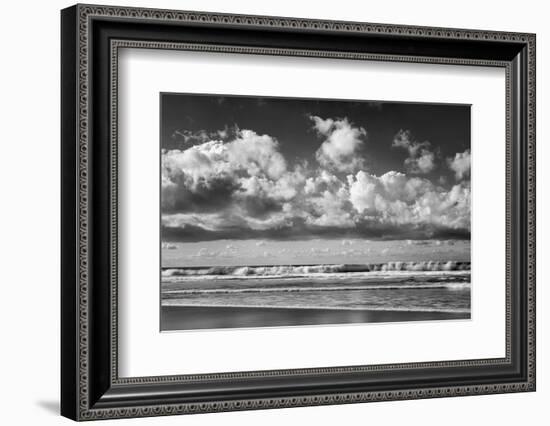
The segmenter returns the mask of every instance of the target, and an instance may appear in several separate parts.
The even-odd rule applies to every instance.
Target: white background
[[[214,53],[124,49],[119,55],[119,182],[121,197],[119,208],[119,323],[120,375],[124,377],[298,368],[463,359],[496,358],[505,356],[505,146],[505,74],[502,68],[472,67],[422,64],[380,63],[309,58],[230,55]],[[159,304],[159,204],[150,201],[159,199],[158,164],[159,92],[177,92],[259,94],[265,95],[421,102],[445,102],[471,105],[472,127],[473,186],[472,219],[472,320],[382,324],[359,324],[312,327],[286,327],[167,333],[158,333]],[[493,164],[492,174],[486,174],[486,164]],[[225,347],[223,356],[219,356],[218,347]],[[327,86],[326,80],[339,83]]]
[[[2,62],[0,84],[0,103],[2,110],[0,157],[0,175],[2,202],[0,226],[1,267],[0,272],[0,320],[2,335],[2,350],[0,354],[0,386],[3,424],[69,424],[68,420],[58,417],[59,368],[59,10],[70,2],[52,0],[48,2],[29,1],[4,3],[2,10]],[[550,215],[550,202],[547,189],[550,182],[550,171],[544,161],[550,155],[549,128],[544,119],[550,114],[548,86],[545,76],[550,75],[550,36],[544,2],[534,0],[481,2],[467,0],[444,4],[438,1],[361,2],[350,0],[331,2],[283,0],[262,2],[239,0],[139,1],[125,2],[121,3],[142,6],[320,18],[533,32],[537,32],[538,162],[538,301],[538,391],[534,393],[307,408],[149,419],[117,420],[122,424],[252,425],[361,423],[365,424],[450,425],[481,424],[488,421],[499,425],[547,424],[550,395],[550,375],[548,343],[550,339],[549,293],[546,287],[550,274],[545,265],[550,255],[550,228],[545,218]],[[119,3],[105,0],[108,5]]]

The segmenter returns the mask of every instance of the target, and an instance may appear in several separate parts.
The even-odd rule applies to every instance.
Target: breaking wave
[[[264,266],[225,266],[203,267],[177,268],[163,268],[162,272],[162,276],[166,277],[179,276],[233,276],[238,277],[243,276],[281,276],[313,274],[322,274],[360,272],[412,271],[470,271],[471,267],[471,262],[445,261],[402,262],[396,261],[397,262],[357,264],[334,264],[312,265],[286,265]]]

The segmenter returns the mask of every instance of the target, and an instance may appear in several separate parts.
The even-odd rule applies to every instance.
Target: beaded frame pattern
[[[77,167],[78,189],[78,364],[78,405],[77,416],[79,420],[166,415],[350,403],[528,391],[535,389],[535,36],[531,34],[455,29],[271,17],[87,5],[78,5],[78,82],[78,161]],[[517,42],[527,44],[528,56],[527,172],[528,234],[527,256],[528,328],[527,333],[528,377],[527,382],[472,386],[457,386],[373,392],[341,393],[302,396],[220,401],[196,404],[192,403],[170,404],[129,408],[90,409],[88,392],[89,353],[88,318],[88,155],[89,69],[88,65],[90,20],[95,17],[113,17],[154,21],[168,21],[247,26],[269,28],[309,29],[328,32],[373,33],[388,35],[408,35],[416,37]],[[111,379],[113,383],[159,383],[183,381],[337,373],[348,372],[377,371],[388,369],[487,365],[510,363],[510,306],[510,224],[511,191],[510,172],[511,155],[510,102],[510,67],[506,62],[473,60],[454,58],[422,58],[411,56],[383,55],[288,49],[279,49],[118,40],[111,40],[111,157],[114,161],[111,171],[111,318]],[[339,367],[293,370],[281,370],[201,375],[119,378],[117,364],[118,331],[117,322],[117,167],[117,77],[119,48],[135,48],[189,50],[247,54],[284,55],[387,61],[436,63],[506,67],[506,150],[507,240],[506,253],[506,358],[440,362]]]

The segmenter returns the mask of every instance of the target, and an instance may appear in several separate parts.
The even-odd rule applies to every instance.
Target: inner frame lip
[[[509,350],[510,346],[509,320],[506,326],[506,356],[502,358],[487,358],[476,360],[469,360],[418,362],[391,364],[342,366],[319,368],[306,368],[275,370],[265,370],[222,373],[212,373],[138,377],[134,378],[113,376],[112,383],[123,385],[135,383],[143,384],[170,383],[175,381],[220,380],[237,379],[242,380],[248,378],[280,376],[290,377],[307,374],[333,375],[346,374],[356,372],[367,374],[381,369],[390,372],[398,370],[421,368],[435,368],[439,371],[444,368],[483,367],[490,365],[501,365],[507,367],[514,364]],[[112,69],[116,69],[119,49],[132,48],[146,49],[151,48],[155,49],[188,50],[203,52],[217,52],[238,53],[242,49],[244,54],[255,54],[259,52],[268,56],[273,49],[273,56],[310,56],[317,57],[318,51],[305,51],[298,49],[279,49],[218,45],[208,46],[191,43],[157,42],[113,38],[109,40],[110,48]],[[508,62],[500,61],[474,59],[470,60],[454,59],[421,58],[415,56],[387,55],[373,55],[366,53],[361,53],[358,57],[353,53],[349,53],[353,60],[365,60],[438,64],[501,67],[505,69],[506,77],[506,90],[509,91],[512,74],[511,66]],[[347,56],[343,58],[336,52],[337,56],[333,59],[349,59]],[[325,53],[322,57],[329,59]],[[510,299],[507,295],[507,305]],[[482,373],[478,372],[477,377]]]

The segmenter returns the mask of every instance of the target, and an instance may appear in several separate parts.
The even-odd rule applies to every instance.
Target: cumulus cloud
[[[449,167],[462,178],[452,188],[441,186],[425,178],[394,171],[378,175],[367,172],[355,154],[364,142],[366,131],[362,128],[353,127],[347,119],[311,117],[316,132],[324,139],[317,153],[318,167],[304,164],[290,165],[280,152],[278,141],[271,136],[244,129],[227,139],[214,139],[183,149],[163,150],[162,155],[162,219],[163,237],[173,241],[236,238],[297,238],[305,236],[361,237],[440,238],[444,239],[468,235],[470,230],[470,185],[461,162],[468,151],[449,160]],[[394,142],[394,146],[406,148],[420,170],[427,145],[414,142],[403,132]],[[208,251],[199,256],[212,256]]]
[[[408,151],[409,157],[404,162],[406,168],[410,173],[419,174],[427,174],[435,168],[435,155],[433,151],[431,151],[431,145],[429,141],[419,142],[413,139],[410,131],[406,130],[400,130],[394,137],[392,145],[394,147],[403,148]]]
[[[337,227],[348,228],[356,226],[352,214],[348,206],[350,204],[348,200],[349,192],[343,184],[340,189],[334,192],[326,190],[317,196],[313,197],[309,200],[309,211],[306,210],[306,223],[312,225],[324,227]]]
[[[229,142],[214,140],[195,145],[185,150],[170,150],[162,153],[162,210],[168,212],[182,212],[199,210],[206,211],[218,211],[233,203],[235,196],[240,196],[244,204],[250,206],[250,215],[260,215],[277,208],[274,200],[278,198],[287,199],[292,197],[292,189],[288,187],[292,175],[282,178],[287,171],[286,161],[278,150],[278,141],[267,135],[260,135],[250,130],[241,130],[235,139]]]
[[[447,162],[449,167],[455,174],[455,180],[461,180],[466,177],[470,175],[471,161],[471,157],[470,150],[468,149],[461,153],[456,153],[454,158],[447,158]]]
[[[363,167],[364,160],[358,154],[366,139],[367,133],[363,127],[355,127],[347,118],[337,119],[328,118],[326,119],[317,116],[309,116],[313,123],[313,127],[317,133],[323,140],[322,144],[316,153],[316,158],[320,165],[325,168],[341,172],[351,172]]]
[[[395,172],[389,172],[381,176],[372,175],[360,170],[355,176],[348,175],[350,200],[355,210],[362,214],[363,218],[380,223],[386,223],[400,225],[430,225],[455,229],[470,229],[470,188],[469,183],[461,183],[454,186],[449,190],[433,185],[429,180],[417,178],[408,178],[403,174]]]

